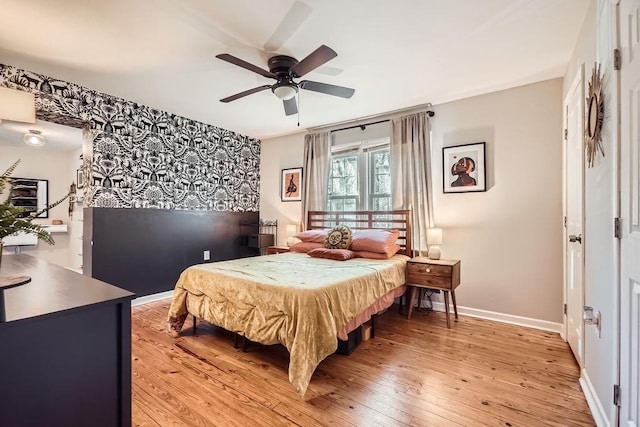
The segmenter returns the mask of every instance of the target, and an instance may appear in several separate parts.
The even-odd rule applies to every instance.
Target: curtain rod
[[[329,132],[335,132],[347,130],[356,128],[360,128],[364,130],[366,126],[378,124],[391,121],[391,119],[383,119],[385,120],[374,121],[376,122],[362,123],[364,124],[350,126],[337,129],[333,129]],[[426,112],[429,117],[434,117],[435,113],[431,110],[426,111]]]
[[[434,106],[430,103],[425,103],[427,104],[418,105],[411,107],[395,110],[379,114],[357,118],[336,123],[307,128],[307,132],[314,132],[322,129],[326,129],[342,125],[346,125],[350,123],[363,122],[361,121],[380,119],[379,121],[370,123],[364,123],[365,126],[369,124],[379,123],[389,121],[396,115],[402,113],[414,112],[417,113],[420,109],[424,108],[428,109],[426,112],[430,118],[435,116],[435,112],[429,109]],[[359,127],[361,124],[353,125],[352,128]],[[349,129],[350,127],[339,129],[335,130],[340,130]],[[381,119],[384,117],[388,117],[389,118]],[[333,130],[329,131],[333,133]]]

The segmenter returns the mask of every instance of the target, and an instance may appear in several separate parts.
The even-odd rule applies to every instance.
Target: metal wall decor
[[[588,95],[586,102],[585,133],[584,135],[585,149],[588,167],[594,166],[595,157],[598,150],[605,156],[602,144],[602,137],[601,133],[604,116],[604,103],[603,84],[599,64],[595,63],[593,69],[591,78],[589,82]]]

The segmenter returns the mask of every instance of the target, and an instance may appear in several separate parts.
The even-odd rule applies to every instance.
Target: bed
[[[303,253],[288,253],[247,258],[191,266],[182,273],[176,285],[168,316],[168,332],[175,336],[179,334],[189,313],[253,341],[268,345],[281,343],[290,353],[289,380],[300,395],[304,395],[316,366],[326,357],[336,351],[339,337],[344,337],[374,314],[392,305],[393,298],[404,293],[406,260],[411,256],[411,224],[409,211],[355,212],[309,212],[307,229],[328,229],[339,224],[348,225],[352,230],[373,229],[395,229],[399,231],[397,243],[402,249],[388,260],[356,258],[347,261],[313,258]]]

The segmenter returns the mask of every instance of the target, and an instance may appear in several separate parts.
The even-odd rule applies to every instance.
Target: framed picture
[[[301,167],[297,168],[282,169],[281,180],[281,199],[283,202],[290,201],[301,201],[301,195],[302,173],[303,169]]]
[[[485,142],[476,143],[447,147],[443,147],[443,193],[486,192],[485,148]]]
[[[84,178],[82,170],[82,168],[78,168],[80,169],[77,169],[77,189],[80,189],[84,187]]]

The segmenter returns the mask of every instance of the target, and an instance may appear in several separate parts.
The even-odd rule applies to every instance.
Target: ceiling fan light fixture
[[[296,85],[291,83],[283,83],[281,84],[277,83],[272,87],[272,91],[280,100],[288,100],[294,97],[298,93],[298,89]]]
[[[28,145],[36,147],[40,147],[46,144],[45,139],[41,132],[37,130],[28,130],[30,131],[23,136],[23,141]]]

